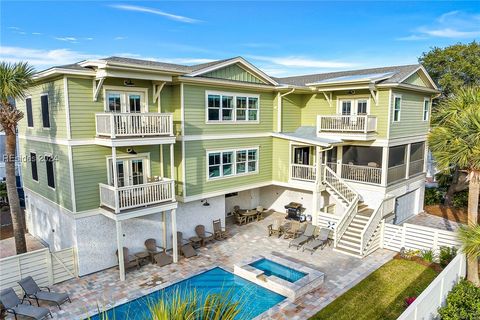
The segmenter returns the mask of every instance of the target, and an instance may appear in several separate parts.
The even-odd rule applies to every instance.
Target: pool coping
[[[287,259],[272,255],[258,255],[234,265],[234,274],[265,288],[287,297],[290,301],[294,301],[309,292],[319,287],[324,281],[325,274],[322,272],[304,265]],[[291,282],[280,278],[274,275],[266,276],[263,271],[252,266],[251,264],[263,259],[267,259],[271,261],[300,272],[305,273],[305,276],[294,282]]]
[[[138,294],[130,298],[123,298],[112,304],[107,304],[103,306],[100,312],[109,310],[143,297],[152,293],[163,289],[189,279],[193,277],[217,268],[220,268],[234,275],[239,276],[234,273],[234,269],[225,265],[216,264],[206,268],[202,268],[194,272],[190,273],[186,276],[180,279],[173,281],[167,281],[156,286],[151,287],[147,289],[138,290]],[[271,314],[272,310],[277,310],[288,304],[290,302],[287,296],[280,294],[286,298],[263,312],[252,319],[253,320],[263,319],[267,315]],[[99,312],[99,306],[97,305],[95,309],[91,309],[80,315],[79,319],[87,319],[98,314]],[[257,285],[259,285],[251,280],[245,279]],[[267,288],[265,288],[271,291],[276,292]]]

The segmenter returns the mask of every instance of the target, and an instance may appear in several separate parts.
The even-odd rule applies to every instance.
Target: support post
[[[163,144],[161,144],[160,147],[160,152],[159,150],[160,154],[160,175],[163,179],[164,175],[164,166],[165,162],[164,161]]]
[[[178,261],[178,252],[177,235],[176,216],[176,209],[172,209],[171,212],[171,223],[172,233],[172,237],[173,259],[174,263],[177,263]]]
[[[407,144],[406,155],[406,167],[405,178],[408,179],[409,177],[410,162],[410,158],[411,144]]]
[[[338,146],[337,149],[337,166],[336,171],[337,175],[341,177],[342,173],[343,154],[343,148],[342,146]]]
[[[170,144],[170,170],[171,168],[170,177],[173,181],[174,179],[174,144]]]
[[[122,225],[121,221],[116,221],[116,232],[117,242],[118,258],[119,268],[120,280],[123,281],[125,280],[125,268],[124,264],[123,245],[123,236]]]
[[[388,146],[382,148],[382,165],[381,170],[382,168],[381,175],[381,184],[382,186],[386,186],[387,184],[388,166],[389,148]]]
[[[162,211],[162,227],[163,231],[162,238],[162,247],[166,249],[167,247],[167,223],[166,219],[167,219],[166,211]]]
[[[112,168],[114,187],[115,191],[114,192],[115,209],[115,213],[119,213],[120,211],[119,199],[118,192],[118,175],[117,160],[116,147],[112,147]]]

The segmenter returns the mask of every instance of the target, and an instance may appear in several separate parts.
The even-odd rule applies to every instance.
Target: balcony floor
[[[108,136],[97,136],[95,139],[95,144],[110,147],[126,147],[130,146],[151,145],[168,144],[172,144],[176,142],[176,137],[174,136],[158,135],[160,136],[128,137],[120,137],[112,138]]]

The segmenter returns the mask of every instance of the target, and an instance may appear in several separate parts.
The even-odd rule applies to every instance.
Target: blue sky
[[[26,60],[39,69],[86,59],[117,55],[185,64],[194,64],[241,55],[271,75],[280,76],[392,65],[416,63],[421,53],[434,46],[442,47],[459,42],[468,42],[480,38],[480,7],[477,2],[428,2],[218,2],[160,2],[86,1],[82,2],[28,1],[1,1],[0,60],[14,61]]]

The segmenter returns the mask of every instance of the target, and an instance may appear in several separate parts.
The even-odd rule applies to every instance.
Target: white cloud
[[[124,5],[118,4],[116,5],[111,5],[112,8],[120,9],[120,10],[140,12],[153,14],[161,16],[171,20],[177,21],[185,23],[197,23],[202,21],[195,19],[183,16],[173,14],[162,11],[157,9],[146,7],[131,5]]]
[[[123,36],[122,36],[118,36],[113,39],[115,40],[124,40],[128,38]]]
[[[13,26],[9,26],[8,29],[15,30],[20,30],[20,28],[18,27]]]
[[[78,39],[75,37],[68,36],[66,37],[55,37],[56,40],[70,42],[76,42]]]
[[[143,56],[139,54],[124,52],[120,52],[122,53],[116,53],[112,55],[116,56],[120,56],[122,57],[138,59],[154,61],[169,63],[178,64],[182,64],[189,65],[206,63],[214,61],[216,59],[200,58],[193,58],[189,57],[183,58],[179,58],[157,57],[153,57]]]
[[[35,35],[42,35],[42,33],[37,32],[33,32],[30,34]]]
[[[98,58],[100,56],[88,54],[67,49],[58,49],[48,50],[16,47],[0,46],[0,60],[10,62],[26,61],[38,69],[42,69],[57,65],[67,64],[76,62],[87,59]]]
[[[476,14],[471,14],[457,10],[445,13],[441,15],[429,26],[421,26],[415,29],[412,35],[397,38],[396,40],[405,41],[414,41],[432,38],[438,38],[461,39],[469,38],[471,39],[480,36],[480,15]]]

